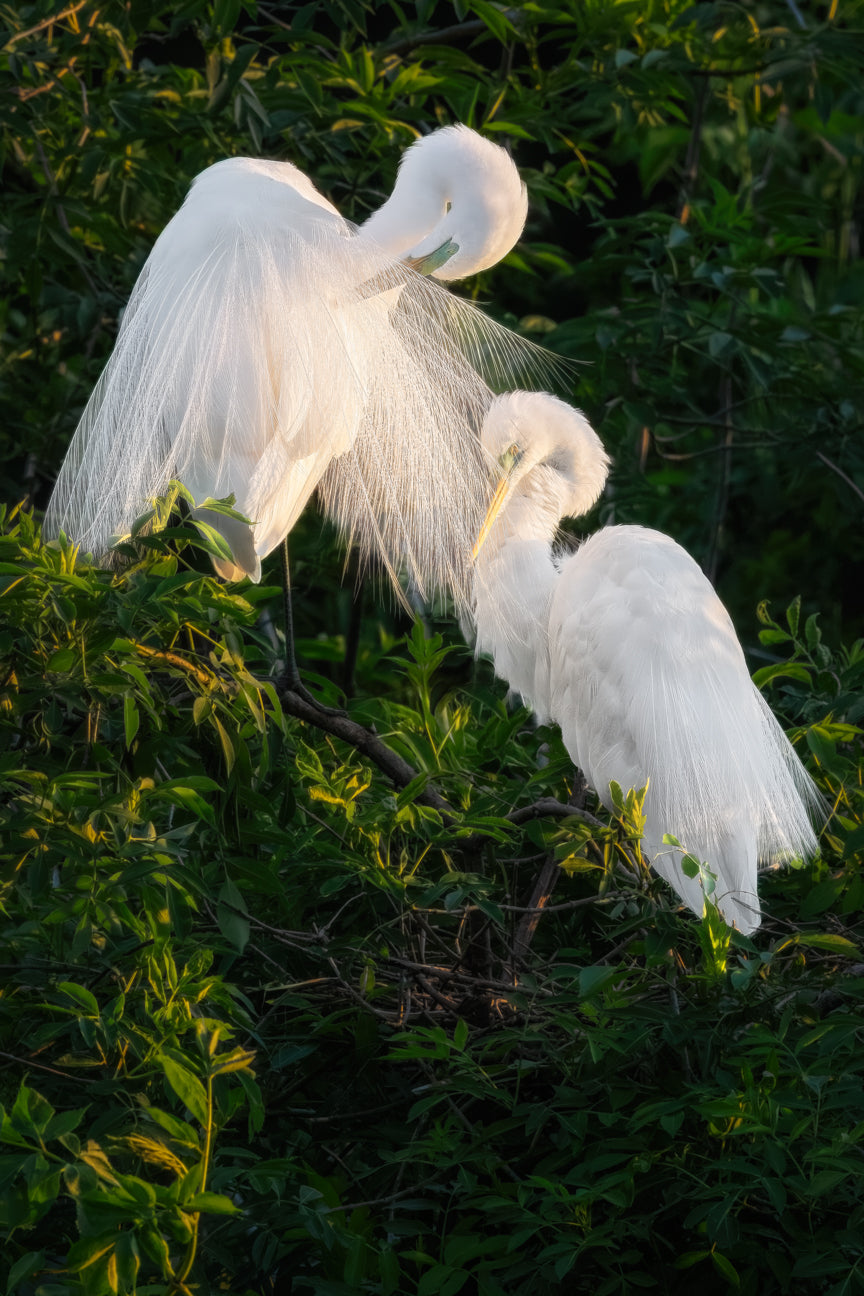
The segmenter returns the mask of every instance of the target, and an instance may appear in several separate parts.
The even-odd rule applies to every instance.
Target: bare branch
[[[382,54],[400,55],[408,53],[415,47],[430,44],[446,44],[463,37],[470,36],[489,30],[487,23],[480,18],[459,23],[433,31],[423,32],[384,44],[379,48]],[[501,16],[512,22],[520,14],[517,8],[500,9]]]
[[[75,1075],[35,1061],[28,1057],[23,1057],[0,1050],[0,1057],[16,1062],[27,1068],[35,1068],[59,1077],[71,1080],[76,1083],[94,1084],[99,1082],[95,1079],[91,1079],[85,1076]]]
[[[78,2],[57,14],[50,16],[34,26],[23,31],[14,34],[5,45],[7,50],[18,41],[25,39],[64,19],[73,15],[83,8],[88,0],[78,0]]]
[[[528,908],[524,910],[517,927],[513,942],[512,958],[514,969],[526,958],[541,915],[553,891],[561,871],[557,861],[551,854],[546,860],[537,877],[529,901]],[[511,911],[514,907],[507,906]]]
[[[825,455],[821,451],[816,451],[817,458],[823,462],[827,467],[835,473],[849,486],[862,502],[864,502],[864,493],[851,478]]]
[[[327,714],[309,703],[289,689],[276,684],[276,691],[283,709],[296,718],[304,721],[348,743],[370,759],[397,787],[404,788],[417,777],[417,771],[382,741],[374,730],[366,728],[346,716]],[[453,809],[431,783],[416,797],[417,801],[436,809],[448,825],[454,822]]]

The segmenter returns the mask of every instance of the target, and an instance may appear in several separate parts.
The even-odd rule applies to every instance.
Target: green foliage
[[[862,492],[861,35],[851,2],[687,5],[683,0],[552,5],[320,3],[34,4],[2,7],[0,477],[9,507],[0,541],[0,1214],[4,1228],[0,1281],[9,1296],[282,1292],[399,1296],[725,1291],[850,1296],[864,1289],[861,862],[864,855],[862,641],[840,648],[839,619],[860,634],[863,608],[853,595]],[[421,130],[456,119],[511,145],[531,193],[527,234],[503,265],[462,289],[572,363],[573,391],[617,459],[605,517],[668,529],[707,565],[746,634],[756,603],[771,597],[783,616],[760,607],[759,680],[820,784],[829,810],[820,859],[762,877],[766,923],[753,940],[728,931],[716,916],[710,872],[693,860],[707,896],[702,922],[682,912],[639,856],[642,790],[617,788],[612,817],[583,799],[557,733],[510,709],[443,620],[413,627],[366,596],[350,713],[411,767],[395,784],[376,767],[373,750],[293,718],[278,689],[273,587],[221,586],[206,557],[220,543],[170,518],[170,500],[140,520],[115,572],[93,571],[70,547],[44,546],[21,497],[43,505],[67,441],[114,340],[119,316],[153,241],[202,167],[232,153],[292,159],[351,217],[360,220],[390,189],[399,152]],[[301,650],[327,700],[338,701],[345,644],[361,618],[334,539],[309,515],[292,533]]]
[[[403,1293],[572,1291],[575,1281],[595,1292],[692,1290],[694,1275],[712,1291],[856,1291],[861,1250],[861,884],[861,731],[847,716],[857,650],[837,662],[810,622],[799,639],[797,603],[780,626],[763,613],[767,642],[790,653],[769,678],[834,806],[820,861],[763,879],[767,922],[755,941],[728,932],[709,897],[702,923],[683,913],[638,855],[642,793],[614,790],[616,816],[599,818],[568,802],[572,772],[557,735],[506,709],[484,670],[454,694],[444,674],[465,652],[416,627],[403,646],[385,638],[390,688],[376,697],[377,657],[361,653],[359,699],[351,708],[413,766],[417,777],[396,788],[354,747],[288,717],[268,676],[273,651],[256,615],[267,589],[229,589],[193,568],[198,542],[181,526],[130,541],[125,567],[112,573],[81,566],[73,549],[43,545],[29,515],[16,513],[0,541],[0,717],[3,995],[0,999],[0,1048],[6,1063],[0,1123],[0,1210],[8,1239],[0,1279],[15,1296],[209,1290]],[[536,884],[544,868],[556,890],[538,922]],[[422,799],[432,785],[447,796],[447,812]]]

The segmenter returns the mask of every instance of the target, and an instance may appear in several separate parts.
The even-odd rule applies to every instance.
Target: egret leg
[[[364,583],[362,578],[358,577],[353,593],[346,641],[345,658],[343,668],[343,689],[347,696],[352,695],[354,684],[354,673],[358,655],[363,611],[364,589]]]
[[[333,715],[345,715],[344,710],[325,706],[311,694],[302,681],[296,659],[288,546],[287,536],[282,542],[280,549],[283,579],[283,613],[286,662],[282,676],[284,685],[322,713]]]

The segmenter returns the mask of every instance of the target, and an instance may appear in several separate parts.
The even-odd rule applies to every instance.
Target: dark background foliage
[[[205,1291],[426,1294],[728,1290],[843,1294],[864,1290],[861,908],[862,510],[862,29],[852,1],[751,3],[417,4],[93,3],[3,5],[1,493],[9,506],[0,548],[0,838],[3,852],[0,1214],[8,1234],[0,1276],[11,1294]],[[459,289],[566,360],[559,390],[586,410],[616,459],[599,519],[658,525],[688,546],[717,583],[768,690],[832,807],[820,861],[764,878],[765,925],[753,942],[683,914],[637,858],[638,797],[609,817],[582,800],[556,731],[534,728],[442,619],[414,629],[373,589],[354,597],[337,540],[310,510],[293,535],[302,652],[331,697],[343,681],[346,642],[359,635],[350,717],[375,729],[417,777],[392,781],[377,766],[381,751],[289,716],[273,686],[275,589],[220,586],[181,527],[139,543],[121,572],[97,573],[41,541],[22,499],[39,512],[148,250],[198,170],[224,156],[247,153],[295,161],[346,214],[360,221],[390,190],[401,150],[419,133],[461,120],[512,148],[532,199],[525,236],[503,264]]]

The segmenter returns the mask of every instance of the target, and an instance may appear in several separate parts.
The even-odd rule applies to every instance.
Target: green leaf
[[[788,606],[786,610],[786,617],[788,626],[792,636],[796,636],[798,632],[801,606],[801,599],[799,595]]]
[[[768,646],[783,642],[790,642],[792,636],[785,631],[777,627],[772,627],[759,631],[759,638],[761,644]]]
[[[220,930],[229,942],[242,954],[248,942],[251,928],[243,896],[234,883],[229,880],[221,886],[218,897],[217,919]]]
[[[732,335],[724,331],[713,331],[708,338],[708,352],[712,359],[717,359],[727,351],[731,345],[733,341]]]
[[[11,1115],[16,1126],[23,1132],[41,1135],[48,1126],[54,1115],[54,1108],[36,1091],[31,1089],[22,1082],[15,1100]]]
[[[19,1285],[43,1268],[45,1256],[44,1250],[39,1252],[28,1252],[18,1258],[11,1267],[7,1278],[6,1287],[7,1296],[14,1296],[19,1289]]]
[[[588,998],[599,993],[620,976],[620,972],[617,968],[593,966],[581,969],[579,973],[579,993],[581,997]]]
[[[98,1002],[92,992],[80,985],[70,982],[60,982],[56,988],[73,1002],[77,1008],[89,1016],[94,1017],[99,1017],[99,1007]]]
[[[67,673],[72,670],[79,656],[72,648],[63,648],[53,652],[48,660],[46,668],[50,671],[56,673]]]
[[[759,689],[765,684],[782,677],[795,679],[806,684],[811,683],[812,675],[810,669],[803,665],[789,662],[791,663],[780,663],[758,669],[752,677],[754,683]]]
[[[89,1109],[88,1107],[55,1114],[45,1128],[45,1137],[46,1141],[63,1138],[76,1129]]]
[[[230,776],[233,769],[236,757],[235,750],[232,740],[214,711],[212,716],[212,720],[219,736],[225,762],[227,774]]]
[[[160,1109],[152,1106],[145,1107],[147,1116],[168,1133],[179,1145],[198,1150],[199,1146],[198,1134],[191,1125]]]
[[[196,726],[201,724],[212,714],[213,706],[211,699],[209,697],[199,696],[193,701],[193,720]]]
[[[190,811],[198,818],[212,826],[216,827],[216,820],[214,808],[192,787],[184,784],[176,779],[158,786],[154,794],[159,797]]]
[[[715,1250],[710,1252],[712,1262],[720,1274],[735,1288],[740,1288],[740,1278],[737,1271],[731,1262],[724,1256]]]
[[[138,731],[140,723],[140,717],[134,697],[130,694],[125,694],[123,701],[124,728],[126,747],[129,748]]]
[[[114,1258],[116,1269],[118,1292],[132,1296],[137,1292],[137,1279],[140,1266],[140,1254],[135,1234],[130,1231],[125,1231],[120,1233],[116,1240]]]
[[[422,1275],[417,1287],[417,1296],[455,1296],[469,1280],[471,1276],[468,1270],[454,1269],[445,1265],[436,1264]]]
[[[856,960],[860,958],[861,952],[853,942],[844,937],[830,934],[798,932],[780,941],[774,948],[775,953],[790,946],[797,945],[819,949],[823,949],[838,955]]]
[[[619,70],[638,60],[638,55],[631,50],[622,48],[616,51],[614,58],[615,67]]]
[[[184,1203],[184,1208],[189,1211],[197,1211],[211,1214],[228,1215],[242,1214],[241,1209],[237,1206],[226,1196],[211,1192],[203,1192],[194,1195]]]
[[[697,1251],[691,1251],[682,1253],[675,1261],[674,1266],[677,1269],[687,1269],[707,1258],[711,1253],[707,1250],[701,1250]]]
[[[171,1088],[201,1125],[206,1126],[209,1118],[206,1091],[201,1081],[195,1074],[166,1054],[161,1052],[157,1059]]]
[[[828,771],[838,773],[841,777],[845,771],[842,759],[838,758],[836,740],[828,727],[824,725],[812,725],[807,730],[805,735],[808,746],[822,766]]]

